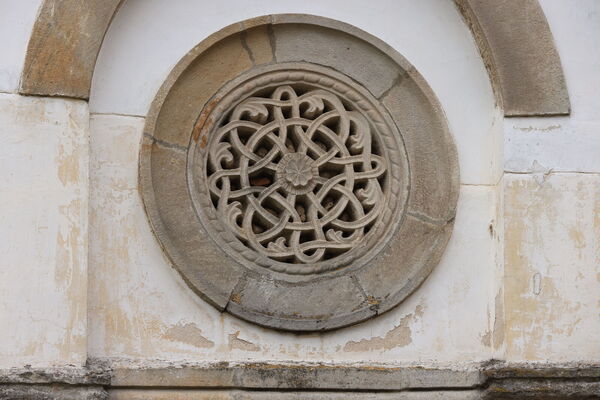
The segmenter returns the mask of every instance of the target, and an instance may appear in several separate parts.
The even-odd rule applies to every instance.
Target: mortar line
[[[92,116],[96,115],[103,116],[113,116],[126,117],[141,118],[145,119],[147,117],[144,115],[131,114],[117,113],[112,113],[108,112],[106,113],[100,112],[90,112],[89,115]]]
[[[505,174],[510,175],[530,175],[532,176],[542,174],[548,176],[546,175],[567,174],[581,174],[596,175],[600,175],[600,172],[586,171],[567,171],[553,170],[551,169],[547,172],[533,172],[529,171],[525,172],[515,171],[505,171]]]

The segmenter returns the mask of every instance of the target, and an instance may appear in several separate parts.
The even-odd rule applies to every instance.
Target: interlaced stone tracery
[[[240,102],[232,108],[211,135],[206,166],[206,180],[211,199],[223,223],[248,247],[272,260],[296,264],[308,264],[331,259],[347,252],[361,243],[381,214],[385,204],[385,195],[387,163],[369,120],[349,102],[334,92],[300,82],[265,88]]]

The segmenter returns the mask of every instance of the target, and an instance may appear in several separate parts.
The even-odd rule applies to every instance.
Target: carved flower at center
[[[286,177],[285,177],[287,181],[292,183],[294,186],[298,186],[305,185],[310,179],[310,165],[306,161],[302,159],[292,160],[287,166],[285,170]]]
[[[280,175],[290,184],[295,188],[299,188],[307,185],[307,184],[313,177],[313,160],[306,155],[298,153],[290,153],[281,162],[282,166]]]

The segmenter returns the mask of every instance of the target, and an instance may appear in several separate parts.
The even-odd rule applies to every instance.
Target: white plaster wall
[[[494,351],[494,314],[499,272],[498,204],[499,200],[497,182],[501,175],[502,118],[495,104],[489,80],[472,36],[451,1],[386,1],[376,8],[360,1],[301,2],[277,1],[211,3],[181,0],[170,2],[128,0],[115,18],[102,47],[94,77],[90,105],[93,114],[91,122],[90,354],[99,357],[160,358],[188,360],[253,359],[468,363],[489,358]],[[441,264],[416,293],[394,311],[357,326],[326,334],[294,335],[263,329],[217,311],[194,295],[167,261],[150,231],[137,190],[137,155],[146,112],[158,88],[179,59],[205,37],[228,24],[259,15],[283,12],[297,12],[326,16],[354,24],[390,43],[421,71],[439,97],[458,146],[462,184],[454,234]]]
[[[88,156],[88,109],[87,102],[61,99],[35,98],[0,93],[0,343],[0,368],[29,365],[38,366],[73,364],[82,365],[86,361],[87,323],[87,301],[86,292],[87,270]]]
[[[502,119],[495,105],[489,81],[472,37],[449,0],[377,1],[377,7],[360,1],[192,1],[128,0],[111,25],[99,58],[92,89],[91,141],[88,148],[88,110],[86,102],[0,94],[0,321],[0,368],[26,365],[41,366],[85,363],[87,348],[92,356],[202,360],[227,359],[292,359],[410,363],[466,363],[491,357],[541,361],[600,360],[600,288],[600,195],[598,191],[600,172],[600,44],[600,3],[595,0],[578,0],[577,6],[563,0],[541,0],[561,56],[573,109],[570,117]],[[441,100],[458,147],[462,183],[455,232],[442,261],[422,287],[399,307],[374,320],[332,333],[303,335],[276,333],[217,312],[191,292],[163,255],[150,230],[137,191],[137,155],[144,116],[155,93],[173,65],[202,38],[228,24],[248,17],[277,12],[313,13],[349,22],[387,41],[419,69]],[[17,90],[28,38],[41,0],[0,0],[0,38],[0,70],[0,92],[13,93]],[[87,324],[88,200],[90,205],[89,282],[89,331]],[[90,189],[88,194],[88,156],[91,152]]]
[[[187,286],[165,258],[149,227],[137,188],[137,160],[144,118],[109,115],[94,115],[91,120],[90,319],[89,354],[99,357],[162,358],[178,360],[229,360],[252,359],[421,362],[471,362],[489,357],[493,339],[493,303],[496,268],[495,253],[498,241],[494,226],[497,217],[497,195],[495,187],[462,185],[454,233],[443,260],[423,286],[398,308],[377,318],[356,326],[325,334],[296,335],[260,328],[218,311],[197,297]]]

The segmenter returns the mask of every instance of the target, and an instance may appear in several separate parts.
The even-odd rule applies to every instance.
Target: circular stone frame
[[[263,326],[292,331],[314,331],[340,328],[371,318],[396,306],[419,286],[439,262],[452,231],[459,188],[457,155],[441,106],[420,74],[396,51],[378,39],[348,24],[316,16],[292,14],[280,14],[255,18],[231,25],[212,35],[191,50],[173,69],[159,91],[147,116],[140,154],[139,174],[142,198],[152,229],[168,257],[191,289],[218,309]],[[251,261],[232,255],[206,226],[195,204],[190,175],[190,149],[206,146],[208,139],[204,127],[215,122],[213,112],[219,105],[222,89],[249,73],[276,67],[281,64],[301,66],[310,65],[340,73],[359,90],[365,90],[379,102],[403,151],[395,151],[388,161],[404,174],[406,182],[390,190],[399,199],[398,212],[385,214],[389,233],[361,259],[350,259],[347,265],[310,274],[291,274],[254,265]]]

